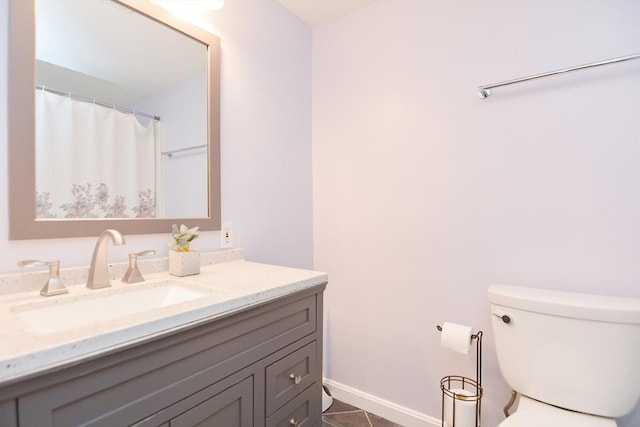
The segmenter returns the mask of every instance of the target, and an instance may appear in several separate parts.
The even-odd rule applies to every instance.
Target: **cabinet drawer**
[[[319,379],[316,352],[316,342],[312,342],[272,364],[266,367],[266,412],[268,416],[309,386]]]
[[[320,405],[321,397],[321,389],[319,383],[315,383],[297,396],[287,404],[275,412],[271,417],[267,418],[266,427],[314,427],[322,425],[321,418],[322,418]]]

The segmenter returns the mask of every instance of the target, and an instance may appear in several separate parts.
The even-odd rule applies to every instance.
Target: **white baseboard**
[[[441,427],[441,419],[421,413],[367,393],[338,382],[324,378],[324,384],[329,390],[332,396],[336,399],[377,415],[404,427]]]

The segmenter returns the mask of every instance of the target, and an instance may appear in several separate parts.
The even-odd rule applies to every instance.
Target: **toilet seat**
[[[518,404],[518,409],[501,423],[497,427],[534,427],[547,426],[570,427],[616,427],[618,423],[613,419],[561,409],[521,395]]]

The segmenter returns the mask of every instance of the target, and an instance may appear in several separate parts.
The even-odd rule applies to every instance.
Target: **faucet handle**
[[[68,289],[64,287],[63,283],[59,277],[59,271],[60,261],[58,260],[47,261],[33,260],[25,260],[17,262],[17,265],[22,268],[28,268],[42,266],[49,266],[49,276],[47,281],[39,293],[44,296],[50,296],[64,294],[68,293]]]
[[[121,282],[130,283],[135,283],[145,281],[138,267],[137,262],[137,258],[140,256],[152,255],[156,253],[155,249],[143,251],[129,254],[129,266],[127,271],[123,277]]]

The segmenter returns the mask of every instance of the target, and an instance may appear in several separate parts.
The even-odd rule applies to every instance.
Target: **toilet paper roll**
[[[471,326],[461,325],[458,324],[445,322],[442,327],[441,336],[441,346],[463,354],[468,354],[471,344],[471,337],[473,333],[473,330]]]
[[[476,427],[476,408],[477,400],[471,400],[467,401],[463,398],[467,396],[473,396],[473,393],[463,389],[456,388],[449,391],[459,396],[455,403],[455,424],[454,421],[454,412],[453,397],[448,395],[444,395],[444,423],[446,427]]]

